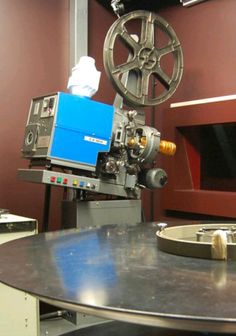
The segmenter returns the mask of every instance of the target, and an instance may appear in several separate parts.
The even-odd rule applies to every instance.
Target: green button
[[[57,177],[57,183],[61,183],[62,181],[62,177]]]

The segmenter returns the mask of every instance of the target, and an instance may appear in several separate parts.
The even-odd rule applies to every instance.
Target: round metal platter
[[[78,229],[48,233],[24,238],[7,243],[0,246],[0,281],[11,286],[32,294],[40,299],[63,308],[68,308],[72,310],[125,322],[130,322],[139,324],[179,330],[200,331],[223,333],[236,333],[236,294],[235,290],[236,272],[236,264],[233,260],[225,262],[213,260],[177,256],[160,251],[157,246],[156,232],[158,228],[157,223],[144,223],[140,224],[107,226],[80,233]]]

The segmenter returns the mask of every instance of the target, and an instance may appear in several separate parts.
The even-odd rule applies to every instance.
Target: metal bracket
[[[111,6],[115,14],[119,17],[123,14],[124,14],[124,9],[125,11],[124,4],[120,1],[122,0],[112,0],[111,2]]]

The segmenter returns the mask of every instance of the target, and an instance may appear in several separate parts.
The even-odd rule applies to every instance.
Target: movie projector
[[[96,69],[94,60],[89,57],[82,57],[77,65],[73,70],[68,85],[70,93],[60,92],[32,99],[26,127],[22,151],[24,157],[30,160],[30,169],[19,169],[19,177],[24,180],[72,188],[78,190],[85,200],[87,194],[93,192],[125,199],[139,199],[141,189],[146,188],[153,189],[164,186],[167,180],[167,175],[164,170],[154,167],[155,160],[158,152],[173,156],[175,149],[175,144],[161,139],[160,132],[152,127],[145,125],[144,107],[152,107],[165,101],[174,93],[181,79],[183,70],[183,58],[180,43],[173,29],[164,19],[154,13],[138,10],[124,15],[117,19],[110,28],[105,39],[103,55],[105,70],[117,93],[113,106],[98,102],[89,98],[97,91],[100,74]]]

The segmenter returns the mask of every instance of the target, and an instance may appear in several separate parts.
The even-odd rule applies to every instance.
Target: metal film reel
[[[183,55],[179,40],[171,26],[162,18],[154,13],[146,11],[138,10],[125,15],[116,20],[107,33],[104,44],[103,57],[105,70],[115,89],[124,99],[126,103],[132,106],[151,106],[159,104],[170,98],[177,88],[180,82],[183,71]],[[127,60],[120,63],[116,61],[115,52],[115,46],[118,40],[128,52],[128,56]],[[129,90],[122,81],[122,76],[127,73],[135,73],[136,77],[135,90]],[[171,64],[171,69],[168,73],[162,68],[163,61],[167,56],[171,56],[173,60]],[[128,27],[131,24],[139,27],[138,40],[131,34]],[[166,44],[158,47],[158,32],[165,36]],[[162,87],[162,91],[156,94],[153,90],[153,81],[153,77],[156,84]]]

